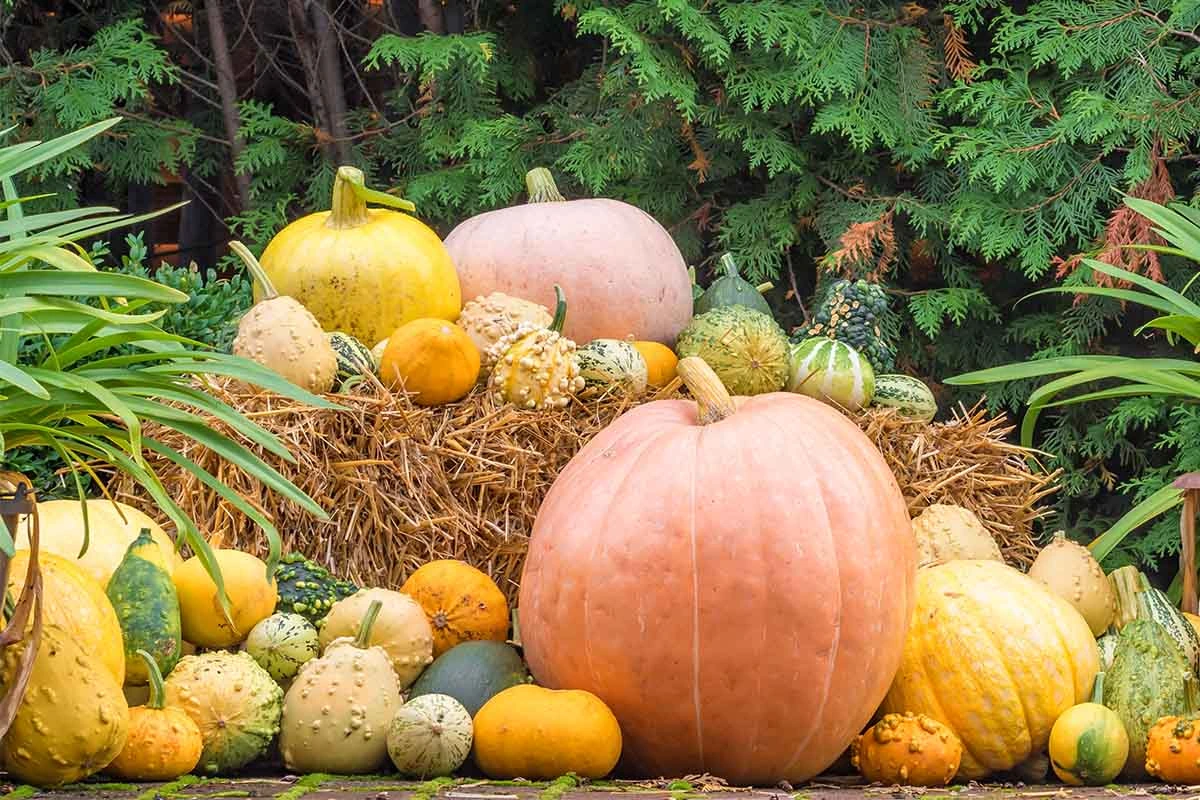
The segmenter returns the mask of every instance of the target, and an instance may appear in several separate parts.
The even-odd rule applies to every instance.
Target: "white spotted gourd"
[[[387,739],[389,755],[395,767],[405,777],[425,779],[451,775],[461,767],[470,753],[473,739],[473,725],[471,716],[458,700],[443,694],[428,694],[412,698],[397,711],[390,726]]]
[[[315,317],[299,302],[293,298],[279,295],[254,255],[241,242],[230,242],[230,248],[238,255],[261,288],[263,299],[250,308],[239,322],[237,334],[232,345],[232,353],[254,361],[276,372],[289,381],[310,392],[322,393],[330,391],[334,384],[338,365],[335,351]]]
[[[511,403],[527,409],[561,408],[569,404],[571,396],[584,389],[574,342],[561,334],[566,315],[566,299],[561,287],[555,285],[557,301],[555,315],[549,328],[541,328],[522,322],[516,330],[498,340],[490,350],[494,366],[488,385],[498,401]]]
[[[645,393],[648,382],[648,369],[645,358],[638,351],[631,342],[612,339],[596,339],[578,348],[577,359],[585,387],[580,396],[591,397],[611,393],[618,395],[639,396]]]
[[[381,646],[368,646],[371,630],[382,606],[381,600],[372,600],[355,638],[339,638],[330,643],[322,656],[305,664],[285,695],[280,737],[280,751],[286,768],[299,773],[365,774],[377,772],[388,760],[388,729],[401,702],[401,689],[387,652]]]
[[[1103,570],[1087,548],[1066,538],[1060,530],[1051,543],[1042,549],[1028,571],[1029,576],[1041,582],[1076,608],[1088,623],[1094,636],[1102,636],[1111,624],[1116,613],[1116,596]]]
[[[499,340],[516,332],[522,323],[527,323],[536,329],[550,327],[553,319],[551,312],[540,304],[498,292],[478,297],[465,304],[456,323],[467,333],[481,354],[481,380],[486,380],[495,363],[496,357],[491,351]]]

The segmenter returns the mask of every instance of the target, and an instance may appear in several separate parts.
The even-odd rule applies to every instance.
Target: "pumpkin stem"
[[[361,649],[368,648],[371,630],[382,607],[382,603],[378,600],[373,600],[370,605],[362,620],[354,642],[355,646]]]
[[[231,241],[228,246],[239,258],[244,264],[251,275],[253,281],[261,287],[264,300],[270,300],[279,296],[278,292],[262,267],[259,261],[247,247],[239,241]]]
[[[565,198],[559,191],[553,176],[547,168],[537,167],[527,172],[525,179],[529,203],[558,202],[564,202]]]
[[[698,406],[698,419],[701,425],[712,424],[732,415],[736,410],[732,398],[720,379],[708,364],[699,356],[691,356],[678,361],[677,373],[687,387]]]
[[[148,668],[150,692],[146,707],[157,710],[163,709],[165,704],[165,692],[162,674],[155,660],[147,651],[140,649],[136,651],[146,664]]]
[[[567,307],[565,293],[557,283],[554,287],[556,299],[555,313],[551,324],[548,329],[561,335],[565,322]]]
[[[771,282],[765,282],[760,284],[755,287],[759,294],[764,294],[774,288],[774,284]]]
[[[335,175],[331,201],[331,210],[325,224],[328,228],[343,229],[361,226],[368,221],[367,203],[371,202],[409,212],[415,212],[416,208],[412,202],[366,187],[364,173],[358,168],[344,165],[339,167]]]

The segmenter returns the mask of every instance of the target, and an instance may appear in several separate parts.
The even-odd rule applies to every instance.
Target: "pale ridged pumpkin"
[[[367,209],[368,201],[411,211],[413,204],[365,187],[362,171],[345,165],[337,170],[333,189],[331,210],[313,213],[289,224],[271,240],[261,257],[262,267],[280,294],[294,298],[310,310],[325,330],[341,330],[364,342],[378,342],[410,320],[431,317],[454,321],[461,308],[460,284],[453,260],[434,231],[411,215],[387,209]]]
[[[545,687],[586,689],[604,701],[619,719],[632,771],[656,775],[717,774],[734,783],[762,785],[806,780],[834,762],[871,719],[899,662],[914,597],[915,549],[903,496],[884,459],[858,427],[837,410],[808,397],[783,392],[730,400],[717,376],[698,358],[680,360],[679,373],[698,402],[671,399],[646,403],[621,416],[588,443],[566,466],[547,495],[536,520],[520,587],[520,637],[534,677]],[[746,664],[771,664],[746,678]]]
[[[587,199],[564,201],[547,169],[536,168],[525,177],[530,203],[485,213],[462,222],[446,238],[445,245],[456,266],[465,298],[499,292],[537,302],[548,308],[555,306],[551,286],[560,284],[575,305],[563,335],[579,343],[601,338],[654,340],[671,345],[692,315],[691,283],[683,257],[670,234],[649,215],[634,206],[612,199]]]
[[[433,633],[433,658],[437,657],[456,645],[466,641],[480,640],[505,641],[510,623],[508,604],[504,594],[486,574],[462,561],[445,559],[426,563],[416,570],[401,586],[400,591],[416,600],[424,609]]]
[[[466,395],[476,383],[480,370],[480,354],[470,337],[454,323],[436,319],[418,319],[403,325],[391,335],[380,359],[379,372],[382,382],[389,387],[411,393],[416,405],[431,406],[457,401]]]
[[[647,382],[650,387],[660,388],[665,386],[675,379],[678,357],[670,348],[658,342],[648,341],[633,341],[633,345],[643,357],[648,368]]]
[[[1062,712],[1089,697],[1099,665],[1099,651],[1085,620],[1070,604],[1017,570],[992,560],[959,560],[920,569],[917,580],[917,603],[900,666],[882,707],[885,713],[904,711],[924,713],[947,725],[962,740],[964,751],[959,777],[977,779],[992,772],[1009,771],[1046,747],[1053,724]]]
[[[945,725],[925,715],[908,713],[887,715],[855,740],[852,749],[852,764],[870,782],[914,786],[942,786],[948,784],[958,771],[962,754],[962,743]]]

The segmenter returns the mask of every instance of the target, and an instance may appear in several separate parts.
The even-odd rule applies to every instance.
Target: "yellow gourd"
[[[259,263],[245,246],[235,241],[228,245],[241,258],[252,275],[257,297],[261,297],[241,319],[232,347],[234,354],[254,361],[276,372],[289,381],[311,392],[321,393],[330,391],[336,378],[337,365],[336,354],[318,321],[306,307],[293,297],[279,293]]]
[[[277,589],[273,579],[268,579],[266,563],[250,554],[230,549],[213,549],[213,555],[220,569],[230,608],[231,619],[227,619],[220,604],[217,588],[198,557],[189,558],[175,572],[174,581],[179,600],[183,639],[205,648],[221,648],[230,647],[243,641],[255,624],[273,614],[277,600]]]
[[[1087,548],[1065,538],[1065,534],[1059,532],[1051,543],[1041,550],[1028,572],[1029,576],[1040,582],[1073,605],[1087,621],[1095,637],[1103,635],[1113,621],[1116,611],[1116,597],[1111,585],[1099,564]]]
[[[427,563],[414,572],[401,587],[400,591],[416,600],[425,611],[433,632],[433,658],[437,657],[454,646],[465,641],[480,640],[505,641],[510,623],[507,599],[490,577],[462,561],[445,559]]]
[[[435,232],[410,214],[388,209],[368,209],[368,201],[411,212],[416,208],[405,200],[366,188],[362,171],[348,165],[338,168],[333,186],[331,210],[314,213],[292,222],[273,238],[262,255],[262,267],[280,292],[292,297],[307,307],[326,330],[341,330],[364,342],[377,342],[411,320],[430,317],[454,321],[461,310],[461,294],[458,274],[452,259]]]
[[[404,324],[390,336],[379,361],[379,375],[383,383],[391,388],[412,393],[414,402],[423,406],[432,406],[457,401],[466,395],[476,383],[480,372],[480,353],[465,331],[452,322],[438,319],[418,319]]]
[[[1002,555],[994,539],[971,510],[960,506],[947,504],[935,504],[927,507],[912,522],[913,532],[916,539],[918,555],[918,566],[922,567],[954,560],[967,559],[986,559],[1002,561]]]
[[[570,402],[570,396],[584,389],[584,380],[580,375],[580,367],[575,357],[576,343],[560,335],[566,316],[566,299],[561,287],[555,285],[557,304],[554,318],[549,328],[540,328],[527,323],[520,324],[516,330],[498,340],[488,355],[496,363],[488,383],[498,401],[511,403],[530,409],[564,407]]]
[[[614,768],[621,754],[622,738],[618,722],[609,708],[592,693],[576,690],[553,690],[523,683],[504,690],[492,697],[477,713],[474,719],[474,751],[477,764],[486,775],[494,779],[526,778],[532,780],[551,780],[569,772],[590,779],[601,779]]]
[[[124,746],[113,762],[108,765],[106,772],[118,778],[137,781],[169,781],[192,771],[199,762],[203,747],[203,739],[198,726],[182,708],[165,705],[165,692],[162,676],[154,659],[145,651],[137,651],[146,664],[149,677],[149,697],[146,704],[131,708],[128,735]]]
[[[1049,741],[1049,753],[1051,765],[1057,776],[1065,783],[1072,785],[1102,786],[1108,784],[1118,776],[1125,764],[1129,753],[1129,738],[1120,717],[1113,711],[1102,704],[1104,673],[1097,674],[1091,701],[1070,707],[1054,723]]]
[[[925,715],[908,713],[902,714],[893,713],[887,715],[855,740],[852,746],[851,764],[869,781],[877,783],[917,786],[942,786],[948,784],[958,771],[962,755],[962,743],[945,725]]]
[[[648,385],[655,388],[660,388],[670,383],[676,376],[676,367],[678,363],[678,357],[670,348],[660,342],[652,341],[636,341],[631,342],[646,362],[648,370]]]

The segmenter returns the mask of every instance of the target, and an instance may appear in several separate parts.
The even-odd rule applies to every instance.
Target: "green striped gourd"
[[[875,390],[871,406],[896,407],[901,415],[928,422],[934,418],[938,410],[936,401],[932,392],[924,382],[912,376],[901,374],[881,374],[875,376]]]
[[[1117,607],[1113,626],[1118,632],[1136,619],[1150,619],[1158,622],[1179,645],[1194,672],[1200,664],[1200,636],[1179,610],[1169,600],[1164,593],[1150,585],[1148,580],[1135,566],[1126,566],[1113,571],[1107,576],[1116,596]]]
[[[374,374],[378,364],[370,349],[354,337],[339,330],[326,335],[334,352],[336,361],[335,389],[340,388],[349,381],[367,374]]]
[[[609,392],[634,396],[639,396],[646,391],[648,380],[648,368],[645,360],[632,343],[614,339],[596,339],[578,348],[575,355],[585,384],[581,397],[593,397]]]
[[[851,410],[857,410],[870,403],[875,391],[875,377],[872,367],[865,357],[845,343],[825,337],[815,337],[791,346],[791,367],[786,390],[809,396]]]
[[[736,396],[749,396],[782,390],[786,384],[789,368],[789,343],[784,332],[771,316],[740,305],[731,305],[716,308],[693,318],[677,338],[676,351],[681,359],[694,356],[703,359],[720,379],[729,393]]]
[[[319,655],[319,640],[317,628],[301,614],[277,612],[255,624],[248,635],[244,645],[245,649],[266,672],[279,683],[284,684],[294,679],[303,665]]]

